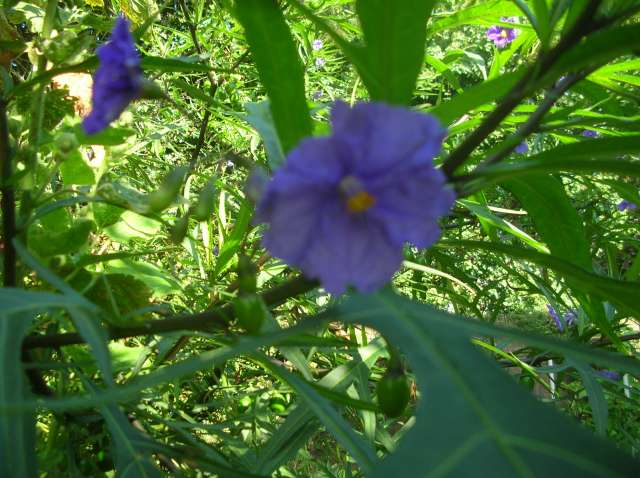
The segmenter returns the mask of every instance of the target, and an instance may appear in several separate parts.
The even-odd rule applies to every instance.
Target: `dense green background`
[[[640,318],[640,210],[618,210],[621,199],[640,205],[639,1],[629,0],[432,0],[257,0],[213,1],[89,0],[6,2],[0,10],[0,126],[4,287],[0,289],[0,477],[205,476],[237,477],[468,476],[637,476],[640,445],[638,322]],[[331,297],[260,248],[260,228],[251,221],[254,204],[244,185],[249,173],[273,171],[303,137],[329,133],[328,110],[336,98],[349,102],[380,100],[435,114],[450,132],[437,160],[460,194],[452,214],[442,219],[443,238],[428,251],[406,248],[404,264],[388,289],[368,296]],[[145,74],[167,92],[166,100],[136,102],[107,131],[87,138],[79,128],[88,93],[88,76],[96,67],[95,47],[105,41],[119,11],[132,20]],[[398,353],[412,383],[410,405],[399,418],[388,418],[379,410],[376,387]],[[520,34],[508,48],[498,49],[485,37],[488,27],[516,15]],[[153,211],[150,200],[172,174],[180,179],[167,207]],[[549,303],[561,314],[576,310],[577,325],[559,332],[547,312]],[[526,138],[530,152],[516,155],[512,149]],[[601,371],[617,371],[624,381],[603,377]],[[581,136],[585,128],[600,133],[594,140]]]

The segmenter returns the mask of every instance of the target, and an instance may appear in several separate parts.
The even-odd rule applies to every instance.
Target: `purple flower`
[[[637,204],[627,200],[622,200],[617,206],[617,207],[620,211],[629,210],[635,210],[638,208]]]
[[[529,149],[529,147],[526,141],[523,141],[515,147],[515,152],[521,154],[526,153]]]
[[[129,21],[123,16],[119,16],[116,20],[109,42],[97,49],[100,64],[93,77],[92,102],[92,109],[89,115],[84,118],[83,123],[84,131],[88,134],[94,134],[104,129],[113,121],[118,118],[130,102],[141,96],[143,79],[139,56],[129,29]]]
[[[599,134],[598,132],[593,130],[586,129],[582,132],[582,136],[590,138],[594,138],[599,136]]]
[[[489,40],[493,41],[498,48],[502,48],[513,42],[517,36],[517,32],[515,29],[494,25],[489,28],[486,33]],[[501,17],[501,21],[506,22],[513,23],[516,21],[516,17]]]
[[[603,370],[605,369],[601,370],[596,370],[596,374],[604,378],[609,380],[616,381],[620,380],[621,377],[619,373],[614,371],[608,370]]]
[[[418,247],[428,247],[440,237],[438,218],[450,211],[455,199],[454,191],[446,186],[444,173],[434,167],[432,159],[440,150],[446,132],[432,116],[377,102],[359,103],[352,108],[342,102],[336,102],[331,111],[332,136],[304,139],[288,156],[286,164],[276,171],[257,207],[257,220],[269,225],[262,242],[270,253],[301,269],[306,276],[320,279],[327,292],[340,294],[350,285],[362,292],[371,292],[386,284],[402,263],[404,243],[410,243]]]
[[[317,51],[323,48],[323,41],[320,39],[315,39],[312,43],[312,49],[315,51]]]
[[[320,68],[324,66],[326,62],[327,61],[323,58],[319,57],[317,59],[316,57],[315,63],[316,67]]]
[[[548,313],[554,321],[558,330],[561,332],[565,331],[564,330],[564,323],[557,313],[553,306],[549,304],[547,304]]]
[[[575,325],[576,324],[577,316],[577,311],[575,310],[569,310],[563,315],[563,319],[567,326],[570,327]]]

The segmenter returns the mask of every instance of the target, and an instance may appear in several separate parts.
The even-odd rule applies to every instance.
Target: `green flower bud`
[[[399,417],[404,411],[409,402],[410,396],[410,382],[404,373],[392,371],[385,374],[378,383],[376,391],[377,391],[378,403],[381,411],[388,417]]]
[[[198,200],[192,211],[192,216],[198,221],[206,221],[213,213],[215,206],[215,196],[216,190],[213,182],[211,180],[202,190],[199,195]]]
[[[148,203],[149,207],[152,212],[160,212],[170,206],[178,195],[188,169],[186,166],[181,166],[176,168],[170,173],[169,173],[160,186],[159,189],[153,192],[148,195]]]
[[[234,311],[240,326],[244,328],[249,334],[257,334],[261,329],[269,312],[261,297],[255,294],[236,298],[233,302]]]
[[[176,221],[172,226],[170,230],[170,238],[173,243],[177,245],[181,244],[185,237],[188,229],[189,215],[187,214],[175,220]]]

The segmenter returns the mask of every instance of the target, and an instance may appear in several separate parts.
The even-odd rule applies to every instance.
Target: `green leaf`
[[[133,427],[124,413],[113,403],[99,407],[100,413],[104,418],[112,439],[113,452],[117,478],[159,478],[163,476],[154,463],[149,449],[155,444],[139,430]],[[98,389],[87,380],[82,380],[92,393]]]
[[[596,32],[585,39],[562,56],[558,61],[544,76],[550,81],[569,71],[577,71],[586,67],[602,65],[618,57],[629,54],[633,54],[634,50],[640,48],[640,24],[630,24],[619,27]]]
[[[398,104],[408,104],[412,97],[418,75],[423,65],[426,36],[426,25],[436,0],[407,0],[401,1],[375,0],[357,0],[356,4],[357,12],[364,35],[365,45],[363,52],[364,59],[375,76],[361,75],[372,99]]]
[[[456,9],[451,14],[443,14],[434,16],[434,20],[429,27],[429,35],[450,28],[454,28],[463,25],[492,25],[502,16],[506,17],[519,15],[520,11],[512,0],[488,0],[490,1],[474,2],[478,4],[466,8]]]
[[[27,297],[21,294],[21,290],[0,289],[0,402],[23,402],[29,394],[21,359],[21,343],[35,316],[36,304],[29,302],[30,307],[25,311],[22,302],[31,298],[38,300],[41,305],[59,300],[58,299],[39,297],[34,293]],[[34,478],[38,476],[36,449],[35,409],[31,411],[0,411],[0,476]]]
[[[276,130],[273,118],[271,113],[269,101],[247,103],[245,107],[248,113],[244,118],[259,134],[263,141],[269,164],[273,170],[284,162],[284,154]]]
[[[289,415],[286,420],[276,431],[262,449],[259,458],[258,469],[261,474],[270,475],[281,464],[307,442],[310,437],[317,431],[314,412],[305,404],[300,404]],[[368,370],[384,352],[384,348],[382,340],[378,338],[371,342],[368,346],[360,348],[356,357],[351,361],[335,368],[318,381],[316,385],[340,392],[344,391],[356,380],[360,373]]]
[[[93,145],[114,146],[122,144],[126,142],[127,138],[135,134],[135,131],[130,129],[125,128],[109,127],[95,134],[87,135],[79,125],[73,130],[80,145]]]
[[[601,436],[606,437],[608,422],[608,407],[606,398],[602,387],[595,377],[593,369],[583,362],[572,360],[569,362],[572,363],[580,375],[586,390],[590,406],[592,410],[596,431]]]
[[[271,110],[283,150],[286,154],[303,138],[311,135],[312,127],[305,96],[304,81],[304,72],[291,33],[275,0],[236,0],[234,13],[244,28],[246,38],[251,50],[253,59],[270,100]]]
[[[474,109],[486,104],[492,103],[507,93],[517,82],[522,76],[524,72],[508,73],[494,79],[477,84],[463,91],[462,93],[427,110],[430,113],[436,116],[444,125],[448,125],[458,118]]]
[[[511,257],[525,260],[553,270],[561,276],[571,281],[574,285],[583,291],[604,300],[608,300],[636,314],[640,314],[640,305],[636,299],[640,293],[640,283],[622,281],[594,274],[559,257],[549,254],[545,254],[530,250],[503,244],[479,241],[458,240],[460,241],[441,241],[436,245],[443,248],[452,247],[461,247],[471,249],[478,249],[503,254]]]
[[[14,245],[23,262],[36,272],[40,278],[53,286],[63,293],[68,300],[65,306],[78,332],[91,348],[94,357],[103,375],[103,379],[111,386],[113,382],[111,360],[108,348],[108,336],[106,330],[102,327],[99,317],[99,309],[76,291],[72,287],[43,265],[18,241],[14,239]]]
[[[84,160],[80,152],[76,150],[65,159],[60,166],[60,171],[65,185],[93,185],[95,182],[95,176],[92,169]]]
[[[502,184],[505,188],[511,191],[529,214],[534,222],[536,231],[549,246],[551,253],[587,271],[592,272],[593,268],[590,249],[582,222],[582,218],[578,214],[567,195],[561,181],[550,175],[529,176],[526,180],[515,179]],[[616,335],[604,312],[604,306],[594,297],[589,297],[579,285],[574,283],[571,278],[567,278],[567,282],[574,290],[574,295],[592,320],[604,334],[620,345]]]
[[[301,396],[305,403],[318,418],[332,435],[352,456],[366,474],[370,473],[375,467],[378,461],[374,451],[362,438],[357,435],[351,426],[331,405],[328,401],[318,394],[316,390],[302,379],[283,368],[277,366],[266,360],[261,360],[262,365],[288,384]]]
[[[152,263],[127,259],[117,259],[105,263],[104,267],[105,271],[111,274],[122,274],[134,277],[146,285],[153,293],[153,297],[160,298],[170,294],[180,293],[182,290],[182,286],[171,274]]]
[[[501,185],[514,195],[533,220],[536,231],[548,246],[552,254],[562,258],[588,271],[592,271],[592,263],[590,250],[582,224],[582,220],[571,203],[564,189],[562,182],[553,176],[545,175],[528,176],[525,180],[514,179]]]
[[[392,476],[400,470],[420,470],[420,477],[465,476],[472,469],[474,476],[553,477],[627,477],[640,465],[608,442],[597,437],[551,407],[537,401],[485,355],[469,343],[476,321],[452,317],[428,306],[415,303],[387,291],[376,295],[354,296],[328,312],[332,319],[352,323],[356,322],[378,329],[391,343],[399,344],[414,372],[421,395],[416,414],[416,424],[407,432],[396,451],[380,463],[369,476],[374,478]],[[428,446],[424,446],[424,437],[433,437]],[[483,328],[493,328],[488,324],[480,323]]]
[[[546,246],[512,224],[493,213],[487,208],[477,203],[467,200],[461,199],[457,202],[462,205],[479,218],[483,219],[494,226],[499,228],[515,237],[516,237],[540,252],[549,252]]]

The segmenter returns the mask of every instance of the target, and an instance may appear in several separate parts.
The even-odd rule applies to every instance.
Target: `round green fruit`
[[[410,396],[410,383],[407,377],[401,373],[386,373],[378,383],[377,390],[378,403],[381,411],[388,417],[397,417],[402,414],[409,402]]]

